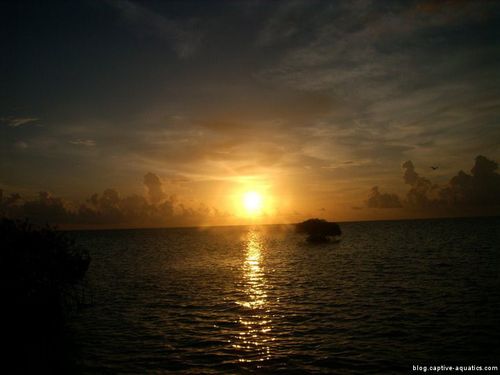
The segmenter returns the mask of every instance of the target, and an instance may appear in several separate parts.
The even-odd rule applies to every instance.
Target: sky
[[[27,216],[78,227],[104,226],[109,227],[290,223],[313,217],[342,221],[500,214],[500,178],[496,164],[500,159],[500,3],[496,1],[256,1],[176,1],[88,0],[80,1],[6,1],[0,3],[1,82],[0,101],[0,211],[10,216]],[[244,192],[256,192],[263,202],[257,214],[244,211]]]

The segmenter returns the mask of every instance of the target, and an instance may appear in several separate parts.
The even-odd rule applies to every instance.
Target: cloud
[[[347,122],[351,125],[358,120],[364,122],[371,132],[378,131],[373,137],[374,143],[389,142],[401,147],[401,152],[392,159],[399,161],[410,147],[421,149],[428,145],[426,151],[430,154],[455,154],[467,147],[475,154],[495,150],[491,140],[498,138],[498,129],[491,125],[495,122],[499,112],[497,74],[498,49],[493,38],[486,37],[497,28],[499,2],[435,1],[415,2],[377,2],[373,1],[331,2],[296,1],[283,3],[271,16],[263,30],[263,39],[278,51],[277,58],[263,67],[258,76],[263,80],[310,92],[325,91],[343,99],[353,111]],[[436,8],[435,13],[423,11],[430,7]],[[427,4],[419,11],[417,4]],[[356,147],[354,157],[360,157]],[[385,155],[382,149],[378,155]]]
[[[175,197],[167,195],[163,190],[163,184],[158,176],[152,173],[147,173],[144,177],[144,184],[146,188],[146,197],[135,194],[122,197],[116,189],[109,188],[100,193],[95,193],[90,196],[82,203],[70,202],[54,196],[47,192],[40,192],[35,199],[23,199],[20,194],[15,193],[5,196],[0,189],[0,216],[5,216],[13,218],[28,218],[35,222],[68,225],[111,227],[145,227],[191,225],[201,225],[209,222],[213,219],[223,219],[229,215],[202,203],[197,206],[192,207],[182,202],[178,202]]]
[[[74,140],[68,142],[71,144],[78,145],[89,147],[92,147],[96,145],[96,143],[94,140],[90,139],[78,139]]]
[[[89,197],[85,203],[80,205],[74,213],[74,222],[81,224],[102,224],[110,226],[121,225],[151,226],[166,225],[173,219],[173,202],[169,201],[165,201],[160,204],[152,204],[148,202],[146,198],[138,195],[133,195],[122,197],[117,190],[108,188],[101,194],[96,193]]]
[[[366,202],[366,206],[372,208],[399,207],[431,211],[443,211],[456,209],[475,208],[484,209],[490,212],[494,210],[500,213],[500,176],[497,162],[489,159],[484,156],[480,155],[475,158],[475,162],[469,174],[461,170],[444,185],[435,184],[415,171],[415,165],[410,161],[405,162],[402,166],[404,170],[403,179],[405,183],[410,186],[405,199],[400,199],[396,194],[380,193],[378,187],[374,187],[369,198]]]
[[[39,120],[38,118],[32,117],[14,117],[10,116],[8,117],[4,117],[0,118],[0,121],[8,126],[13,127],[19,127],[24,125],[31,124]]]
[[[22,150],[27,149],[29,147],[27,143],[23,141],[18,141],[14,143],[14,147],[17,149]]]
[[[39,192],[37,199],[24,201],[19,193],[13,193],[9,196],[4,198],[2,190],[0,192],[0,215],[17,218],[23,218],[27,217],[37,222],[43,222],[56,223],[67,222],[72,219],[70,214],[62,199],[53,197],[47,192]]]
[[[147,195],[151,203],[156,204],[164,200],[166,196],[163,190],[163,185],[159,177],[155,174],[148,172],[144,177],[143,183],[146,187],[147,191]]]
[[[274,45],[285,42],[290,39],[302,36],[304,29],[309,30],[314,30],[314,26],[325,12],[317,12],[317,7],[322,5],[315,1],[309,1],[305,2],[299,1],[280,2],[277,7],[272,12],[266,23],[258,35],[256,44],[265,46]]]
[[[447,187],[443,188],[440,192],[440,198],[448,204],[455,205],[488,206],[496,206],[500,205],[500,174],[497,173],[498,167],[497,163],[479,154],[476,158],[470,175],[461,171],[454,177],[450,181]]]
[[[380,192],[377,186],[372,188],[370,196],[366,202],[366,206],[372,208],[398,208],[402,207],[401,202],[397,194],[383,193]]]
[[[430,180],[420,176],[415,170],[413,163],[411,161],[407,161],[402,166],[405,171],[403,178],[405,183],[411,186],[411,187],[407,194],[407,202],[409,206],[420,208],[427,208],[436,206],[441,203],[438,198],[439,191],[440,189],[438,185],[432,184]]]
[[[173,49],[180,58],[186,58],[193,55],[201,42],[201,35],[195,28],[196,24],[195,20],[185,20],[182,22],[170,19],[163,15],[133,1],[125,0],[108,0],[108,3],[118,11],[122,18],[142,32],[161,38],[171,44]]]

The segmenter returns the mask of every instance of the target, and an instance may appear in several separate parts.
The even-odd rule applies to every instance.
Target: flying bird
[[[430,168],[433,170],[436,170],[440,167],[436,166],[431,166]]]

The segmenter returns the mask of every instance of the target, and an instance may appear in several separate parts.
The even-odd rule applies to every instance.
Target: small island
[[[314,219],[309,219],[300,223],[295,224],[295,229],[296,233],[304,234],[308,234],[307,241],[309,242],[316,243],[320,243],[329,242],[332,237],[334,238],[341,235],[341,231],[340,227],[337,223],[333,222],[329,222],[323,219],[313,218]]]

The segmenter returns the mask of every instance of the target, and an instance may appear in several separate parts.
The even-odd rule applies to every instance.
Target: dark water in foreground
[[[89,248],[93,259],[89,273],[95,294],[95,305],[82,311],[74,323],[79,368],[85,373],[248,373],[410,373],[413,365],[445,364],[472,365],[499,365],[500,354],[500,219],[478,219],[348,223],[341,225],[344,233],[342,242],[323,245],[309,245],[300,237],[282,227],[244,227],[218,228],[201,231],[190,229],[166,229],[80,232],[76,233],[81,244]]]

